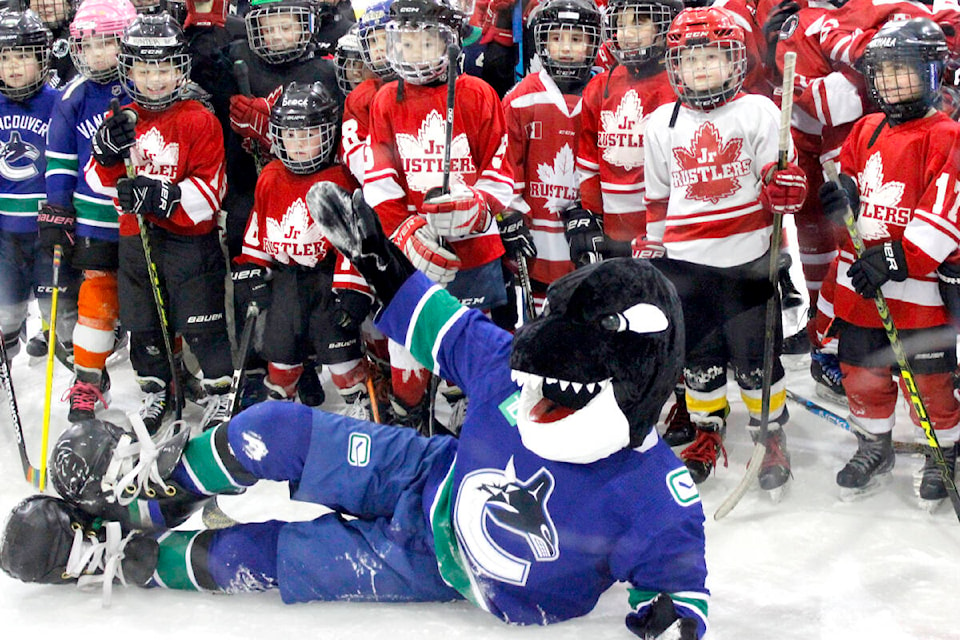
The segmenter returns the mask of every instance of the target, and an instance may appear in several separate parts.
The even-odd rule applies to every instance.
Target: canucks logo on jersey
[[[36,177],[40,172],[35,162],[40,158],[40,151],[33,145],[24,141],[18,131],[12,129],[7,140],[0,142],[0,176],[10,181],[21,182]]]

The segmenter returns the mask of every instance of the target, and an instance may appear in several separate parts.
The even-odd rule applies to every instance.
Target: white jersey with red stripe
[[[960,197],[960,125],[938,111],[932,116],[909,121],[892,127],[884,122],[884,114],[871,114],[857,122],[840,154],[841,171],[856,180],[861,198],[857,226],[867,248],[889,241],[902,241],[909,276],[904,282],[885,282],[882,290],[898,328],[911,329],[938,326],[949,322],[949,315],[940,297],[936,269],[960,244]],[[873,299],[864,299],[855,291],[847,271],[855,259],[848,239],[838,256],[836,292],[832,308],[837,317],[859,326],[882,327]]]
[[[365,80],[352,90],[347,96],[344,103],[341,131],[341,142],[339,152],[340,161],[348,167],[350,171],[361,185],[364,179],[365,156],[368,148],[369,140],[369,121],[371,104],[376,93],[383,84],[381,79],[376,77]]]
[[[576,163],[583,207],[597,214],[602,214],[606,234],[615,240],[624,241],[643,234],[646,224],[646,209],[644,205],[644,137],[650,115],[659,106],[677,100],[664,71],[642,79],[635,78],[625,66],[617,66],[612,71],[593,77],[583,92],[581,124]]]
[[[778,157],[779,111],[770,99],[756,94],[741,94],[734,99],[711,111],[701,111],[681,105],[672,124],[675,105],[663,105],[652,114],[647,125],[645,144],[646,188],[648,203],[648,238],[662,240],[669,258],[714,267],[735,267],[755,260],[769,251],[773,217],[759,204],[761,169]],[[794,156],[791,144],[790,159]]]
[[[514,176],[514,197],[509,207],[525,214],[538,254],[530,265],[531,278],[539,282],[548,283],[573,270],[560,213],[571,206],[580,197],[575,168],[575,155],[580,123],[581,99],[579,95],[563,94],[549,74],[542,70],[538,73],[528,75],[505,96],[503,104],[508,133],[508,157]]]
[[[375,208],[386,232],[391,233],[410,215],[421,212],[425,194],[432,188],[442,187],[447,105],[447,85],[421,86],[404,83],[402,100],[397,98],[397,81],[384,84],[375,96],[370,111],[370,163],[365,170],[364,193],[366,201]],[[492,212],[496,214],[508,205],[513,196],[513,178],[505,158],[507,137],[500,100],[495,91],[480,78],[462,75],[456,79],[450,176],[451,187],[459,183],[474,187],[482,193]],[[496,225],[490,225],[485,231],[449,240],[464,269],[480,266],[500,257],[504,252]]]

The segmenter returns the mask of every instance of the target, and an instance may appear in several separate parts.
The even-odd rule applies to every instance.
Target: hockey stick
[[[762,378],[761,412],[758,438],[743,478],[735,489],[720,506],[714,514],[715,520],[722,519],[737,505],[754,479],[759,475],[761,463],[766,452],[770,408],[773,368],[775,356],[776,328],[780,313],[780,297],[777,285],[782,234],[782,213],[774,210],[770,246],[769,281],[773,289],[766,305]],[[784,58],[777,169],[782,171],[787,166],[790,147],[796,56],[795,52],[788,52]]]
[[[179,378],[179,369],[177,365],[170,333],[170,324],[166,312],[166,307],[161,290],[160,280],[156,264],[153,260],[151,246],[147,228],[143,215],[137,212],[136,216],[142,247],[150,281],[152,293],[161,328],[166,356],[171,374],[170,386],[172,386],[175,405],[175,419],[179,421],[182,417],[183,394]],[[132,180],[137,177],[128,152],[124,157],[124,162],[127,178]],[[114,98],[111,102],[111,110],[114,115],[119,115],[121,111],[118,99]],[[130,113],[135,117],[135,111]]]
[[[249,69],[247,63],[243,60],[235,60],[232,70],[234,77],[241,95],[248,97],[253,97],[252,89],[249,78]],[[264,167],[261,149],[259,141],[250,138],[251,152],[258,175]]]
[[[517,260],[519,278],[522,292],[524,299],[524,306],[527,315],[526,320],[532,320],[536,318],[536,309],[526,256],[520,255]]]
[[[526,76],[525,64],[524,39],[524,23],[523,19],[524,5],[523,0],[517,0],[515,3],[512,18],[512,38],[514,43],[517,44],[517,51],[518,59],[514,69],[515,84],[519,82]]]
[[[62,247],[59,243],[54,246],[51,304],[47,362],[46,371],[44,405],[41,438],[41,454],[39,470],[39,481],[38,488],[40,492],[44,491],[46,483],[46,460],[49,437],[50,416],[51,410],[54,365],[55,359],[56,332],[59,292],[59,277],[62,258]]]
[[[239,360],[234,370],[231,383],[231,388],[228,394],[231,417],[239,412],[241,398],[240,390],[246,377],[246,364],[253,342],[254,331],[260,312],[259,307],[254,301],[248,305],[245,317],[244,324],[238,349]]]
[[[809,399],[799,395],[788,389],[786,393],[787,398],[814,415],[844,430],[854,433],[858,433],[869,439],[875,439],[875,435],[865,431],[854,422],[850,421],[827,408]],[[922,453],[922,446],[917,443],[901,441],[892,441],[895,453],[908,454]]]
[[[31,464],[26,448],[22,424],[17,403],[11,372],[4,341],[0,337],[0,385],[6,393],[11,417],[16,434],[19,454],[25,479],[33,486],[39,488],[41,475],[40,470]]]
[[[921,428],[925,434],[929,450],[939,470],[950,501],[955,513],[960,521],[960,497],[954,478],[943,456],[943,452],[931,423],[900,337],[882,291],[878,288],[874,298],[877,311],[901,373],[901,377],[908,392],[910,402],[919,420]],[[859,232],[853,212],[848,204],[844,212],[843,219],[858,259],[865,250],[865,245]],[[823,167],[828,180],[832,181],[842,189],[836,166],[832,161],[826,161]]]
[[[456,88],[456,82],[458,75],[458,65],[460,53],[460,47],[455,44],[450,44],[447,49],[447,85],[446,108],[445,137],[444,153],[442,169],[443,173],[442,194],[450,194],[451,157],[453,137]]]

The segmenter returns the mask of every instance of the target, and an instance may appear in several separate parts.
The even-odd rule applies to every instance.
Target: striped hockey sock
[[[185,488],[199,495],[230,494],[240,493],[247,487],[255,483],[258,479],[243,468],[231,451],[227,438],[228,423],[209,430],[192,439],[184,450],[180,463],[171,476]]]

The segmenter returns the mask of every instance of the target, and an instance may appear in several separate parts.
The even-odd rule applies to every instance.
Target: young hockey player
[[[528,23],[542,68],[538,73],[529,75],[508,93],[503,103],[508,130],[508,157],[514,176],[514,196],[509,209],[500,219],[501,235],[509,258],[521,258],[526,246],[519,222],[529,225],[536,257],[529,265],[534,298],[542,305],[547,285],[573,269],[560,215],[580,198],[575,171],[575,156],[580,124],[581,93],[590,76],[600,43],[600,13],[590,0],[547,0],[532,11]]]
[[[71,266],[84,274],[78,293],[79,316],[73,335],[75,380],[69,392],[71,422],[93,418],[96,403],[105,404],[104,394],[111,384],[105,368],[107,358],[113,350],[118,316],[117,282],[119,226],[118,215],[111,199],[93,191],[79,171],[91,158],[91,140],[113,99],[122,94],[117,60],[122,32],[136,18],[136,10],[128,0],[86,0],[78,10],[70,27],[71,51],[81,76],[71,81],[58,103],[50,120],[47,149],[47,201],[41,212],[41,243],[49,250],[56,244],[72,247]]]
[[[352,28],[348,33],[342,36],[338,41],[333,58],[336,74],[338,87],[344,100],[348,97],[351,92],[365,80],[375,77],[374,73],[365,66],[362,56],[360,42],[356,28]]]
[[[71,56],[69,43],[70,35],[68,28],[73,17],[75,8],[81,3],[74,4],[74,0],[29,0],[30,7],[36,12],[43,23],[52,32],[53,40],[51,46],[51,67],[48,82],[53,87],[62,90],[70,80],[76,77],[78,71]]]
[[[680,304],[670,283],[646,261],[619,258],[586,267],[557,280],[548,292],[550,313],[521,328],[514,338],[475,310],[468,310],[416,269],[380,229],[375,213],[361,200],[322,182],[307,197],[324,233],[373,286],[387,306],[377,322],[387,334],[413,348],[424,363],[457,382],[473,400],[459,438],[418,436],[411,430],[382,426],[287,403],[263,403],[187,443],[185,433],[160,444],[160,460],[117,446],[120,428],[97,420],[73,426],[56,444],[50,478],[66,499],[35,495],[14,508],[3,533],[0,567],[25,582],[109,581],[121,575],[128,584],[220,592],[277,589],[285,602],[322,601],[412,602],[466,599],[511,625],[546,625],[588,614],[613,583],[625,581],[630,607],[625,626],[640,638],[698,640],[706,634],[708,605],[702,506],[691,476],[652,428],[678,374],[683,338]],[[289,481],[294,499],[335,506],[336,511],[309,522],[271,521],[205,531],[130,532],[133,512],[116,506],[137,500],[153,514],[221,492],[231,492],[264,478]],[[125,490],[115,478],[137,462],[153,480]],[[67,562],[87,551],[102,562]],[[93,514],[109,522],[89,534]],[[167,526],[185,519],[187,508]]]
[[[152,287],[160,286],[171,333],[180,333],[203,368],[203,386],[208,398],[203,424],[208,428],[229,417],[228,396],[233,368],[224,315],[226,266],[219,243],[216,217],[225,188],[222,132],[214,115],[198,102],[180,99],[189,77],[190,60],[180,26],[166,13],[139,16],[123,35],[118,58],[121,82],[134,104],[118,113],[109,112],[92,138],[92,157],[85,170],[86,180],[95,192],[115,197],[120,217],[118,290],[121,322],[130,332],[131,360],[145,398],[140,413],[151,432],[155,432],[174,401],[169,392],[172,375]],[[151,283],[137,219],[144,223],[160,283]],[[135,176],[127,177],[127,162]]]
[[[494,218],[512,198],[512,176],[505,160],[506,130],[498,96],[488,84],[474,76],[460,75],[456,78],[450,155],[449,194],[438,194],[444,181],[443,168],[446,142],[447,74],[457,69],[448,69],[448,45],[459,45],[465,16],[439,0],[393,0],[386,30],[388,60],[401,79],[384,86],[376,95],[370,109],[370,160],[364,178],[364,193],[379,214],[385,228],[419,268],[470,307],[488,310],[506,303],[506,289],[500,264],[503,248]],[[430,375],[407,354],[391,345],[393,407],[405,423],[418,424]]]
[[[836,261],[836,290],[832,300],[835,319],[830,334],[838,334],[838,350],[852,416],[858,425],[858,450],[836,477],[843,496],[848,497],[871,490],[895,464],[891,437],[897,402],[897,385],[890,376],[896,364],[873,299],[881,289],[897,327],[925,407],[950,469],[954,470],[960,418],[960,407],[952,389],[952,372],[957,368],[956,335],[938,290],[936,268],[957,248],[960,166],[960,125],[936,109],[947,51],[943,31],[928,18],[889,22],[874,35],[865,49],[862,64],[871,96],[883,112],[863,117],[855,125],[839,156],[842,188],[830,181],[820,191],[825,213],[835,218],[849,205],[858,213],[857,226],[867,248],[857,260],[848,239]],[[920,504],[932,508],[947,496],[940,471],[928,453],[919,489]]]
[[[333,95],[319,82],[309,85],[289,84],[271,110],[271,134],[276,160],[265,166],[258,181],[255,202],[246,234],[243,252],[234,268],[235,296],[242,306],[255,301],[262,309],[271,306],[265,321],[261,354],[269,363],[265,384],[274,399],[295,399],[309,345],[320,363],[328,365],[334,383],[352,415],[368,419],[367,371],[359,329],[370,310],[372,296],[350,287],[332,290],[338,283],[334,269],[342,262],[307,211],[305,200],[307,190],[317,181],[329,181],[350,190],[358,186],[343,166],[333,163],[338,137],[339,108]],[[267,275],[272,272],[272,280],[267,285]]]
[[[60,94],[45,83],[49,70],[52,35],[33,11],[1,10],[0,15],[0,115],[0,146],[2,158],[0,165],[0,326],[9,359],[18,353],[21,327],[27,316],[29,300],[36,290],[44,318],[49,319],[53,269],[52,253],[38,252],[38,212],[45,197],[45,147],[49,120]],[[69,278],[68,269],[63,268],[64,278],[60,281],[62,306],[58,310],[58,334],[70,336],[76,316],[75,306],[70,304],[75,285]]]
[[[674,283],[683,303],[686,340],[684,375],[687,408],[696,427],[696,439],[679,454],[698,484],[708,478],[722,452],[729,405],[727,399],[727,365],[731,366],[751,420],[748,429],[755,440],[759,436],[764,348],[766,301],[753,293],[764,290],[769,273],[772,213],[792,214],[802,206],[806,193],[806,179],[795,163],[777,171],[780,114],[769,98],[741,92],[746,66],[743,32],[726,10],[718,8],[685,9],[675,20],[667,35],[667,71],[679,101],[660,107],[650,116],[645,133],[644,158],[648,216],[646,237],[638,237],[634,244],[637,256],[665,257],[662,267]],[[786,422],[784,370],[777,355],[773,367],[766,452],[758,478],[763,490],[782,488],[791,475],[783,426]]]

